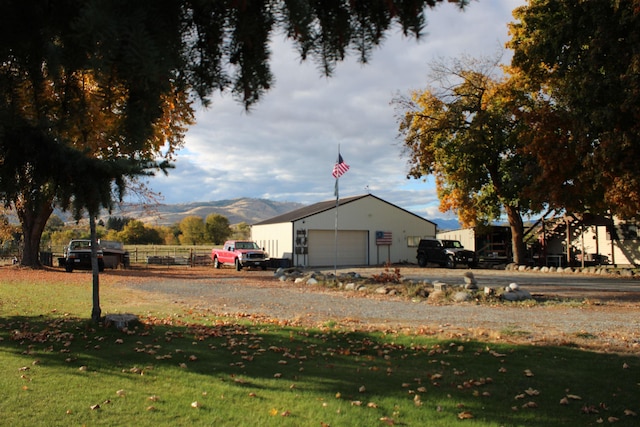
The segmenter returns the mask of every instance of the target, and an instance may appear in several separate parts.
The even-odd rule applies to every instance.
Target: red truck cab
[[[259,267],[266,271],[269,260],[268,254],[254,242],[249,240],[230,240],[225,242],[222,249],[213,249],[211,255],[214,267],[219,268],[224,264],[233,264],[238,272],[244,267]]]

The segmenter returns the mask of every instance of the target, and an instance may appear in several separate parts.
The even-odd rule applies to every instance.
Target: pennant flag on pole
[[[336,179],[340,177],[350,169],[349,165],[345,163],[341,155],[339,153],[338,158],[336,163],[334,166],[332,174],[335,179],[336,177]]]

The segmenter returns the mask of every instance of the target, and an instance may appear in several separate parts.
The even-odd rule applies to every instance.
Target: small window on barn
[[[407,239],[407,246],[410,247],[418,247],[420,241],[422,237],[420,236],[408,236]]]

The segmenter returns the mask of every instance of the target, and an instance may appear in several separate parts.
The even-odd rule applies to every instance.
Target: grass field
[[[639,425],[640,404],[640,358],[633,354],[603,354],[564,347],[526,346],[441,338],[413,333],[343,329],[330,324],[317,328],[290,327],[274,319],[220,318],[208,313],[183,309],[135,291],[124,292],[104,278],[101,297],[105,303],[139,315],[142,323],[125,331],[89,323],[91,284],[86,275],[63,276],[17,270],[0,281],[0,424],[15,426],[125,426],[461,426],[540,426]]]

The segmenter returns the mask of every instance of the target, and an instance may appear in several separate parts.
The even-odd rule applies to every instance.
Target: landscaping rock
[[[477,282],[472,272],[469,271],[464,273],[464,275],[465,289],[472,290],[476,290],[478,289]]]
[[[470,293],[463,291],[457,291],[453,296],[453,301],[456,302],[463,302],[470,301],[472,298]]]
[[[502,296],[503,299],[509,301],[521,301],[533,298],[532,297],[531,294],[527,291],[520,288],[520,286],[516,283],[512,283],[506,287]]]
[[[428,300],[433,301],[443,301],[446,295],[444,291],[440,290],[435,290],[429,294],[428,299]]]
[[[434,290],[439,291],[446,291],[449,285],[446,283],[438,281],[435,281],[433,284]]]
[[[133,314],[109,314],[105,316],[104,323],[105,327],[114,327],[120,330],[131,327],[132,326],[139,322],[139,320],[137,316]]]

